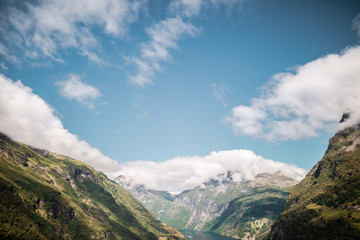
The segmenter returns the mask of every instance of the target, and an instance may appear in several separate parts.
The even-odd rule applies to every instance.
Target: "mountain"
[[[172,194],[165,191],[158,191],[147,189],[145,185],[137,185],[132,183],[133,181],[123,176],[120,176],[114,180],[128,190],[136,197],[151,211],[155,214],[158,219],[176,228],[214,232],[240,239],[253,238],[263,236],[270,231],[270,227],[273,222],[281,212],[288,196],[289,188],[299,182],[282,175],[279,172],[272,174],[265,173],[259,174],[252,180],[233,181],[235,172],[228,171],[226,174],[221,174],[214,178],[193,189],[185,191],[179,194]]]
[[[114,182],[108,179],[105,175],[82,162],[44,150],[36,149],[13,141],[4,135],[0,133],[0,239],[35,239],[40,240],[45,239],[142,239],[185,239],[178,231],[160,222],[138,201],[127,191]]]
[[[360,239],[360,125],[339,131],[335,136],[330,139],[327,151],[323,157],[312,169],[302,181],[291,189],[288,201],[285,206],[284,210],[274,224],[270,234],[267,239],[285,240],[290,239],[339,239],[343,240],[350,239]]]

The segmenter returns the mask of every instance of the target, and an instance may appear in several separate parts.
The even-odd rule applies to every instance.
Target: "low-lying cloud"
[[[61,120],[56,116],[53,108],[40,97],[32,92],[32,89],[22,84],[20,80],[15,82],[5,76],[0,74],[0,131],[16,141],[19,141],[37,148],[47,149],[53,152],[60,153],[69,156],[87,163],[99,170],[104,171],[113,171],[120,168],[117,162],[105,156],[97,149],[92,147],[85,141],[80,139],[75,135],[69,132],[62,124]]]
[[[240,179],[245,179],[252,180],[257,174],[265,172],[270,173],[281,171],[282,174],[298,180],[302,179],[306,175],[306,170],[290,164],[269,160],[257,155],[249,150],[232,150],[226,151],[212,152],[210,155],[202,156],[177,157],[163,162],[141,161],[134,161],[121,164],[122,168],[120,171],[109,174],[112,178],[122,175],[132,180],[136,184],[145,184],[149,189],[164,190],[176,193],[199,186],[206,181],[217,176],[218,174],[225,173],[229,170],[239,172]]]
[[[278,141],[295,140],[317,136],[322,131],[334,131],[337,127],[342,114],[346,112],[352,112],[351,118],[339,126],[341,128],[360,122],[360,46],[345,49],[341,54],[330,54],[310,62],[304,65],[295,67],[287,72],[275,74],[271,80],[263,88],[263,92],[259,98],[252,98],[250,107],[241,105],[233,108],[230,113],[224,120],[231,124],[235,133],[239,135],[248,135],[266,139],[270,141]]]
[[[21,141],[34,147],[41,148],[66,155],[85,162],[102,171],[107,173],[112,177],[123,175],[132,179],[137,183],[141,184],[145,183],[150,188],[165,190],[172,192],[178,192],[201,185],[205,181],[229,170],[238,171],[243,179],[253,179],[258,173],[265,172],[273,173],[280,170],[283,174],[296,179],[300,179],[305,175],[306,171],[293,165],[272,161],[259,156],[248,150],[238,150],[214,152],[207,156],[178,157],[162,162],[140,161],[127,162],[121,164],[105,156],[98,150],[65,129],[59,117],[55,115],[55,110],[39,96],[33,93],[31,88],[23,85],[20,80],[15,82],[4,75],[0,75],[0,131],[17,141]]]

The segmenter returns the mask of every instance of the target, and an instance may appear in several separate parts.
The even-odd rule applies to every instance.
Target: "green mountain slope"
[[[288,196],[289,188],[281,187],[278,185],[258,185],[246,194],[242,194],[230,201],[228,206],[221,216],[208,223],[204,229],[206,231],[210,231],[237,238],[244,239],[257,239],[269,232],[272,224],[282,211]],[[270,174],[267,178],[274,178]],[[285,178],[287,177],[281,176],[281,177]]]
[[[236,238],[242,238],[257,237],[262,236],[270,231],[270,226],[281,212],[285,204],[290,187],[298,182],[279,173],[271,174],[264,173],[257,175],[255,179],[250,181],[234,182],[232,179],[232,172],[228,172],[208,181],[201,186],[175,195],[162,191],[156,191],[147,189],[144,185],[133,185],[122,176],[114,180],[128,189],[150,210],[155,214],[158,219],[176,228],[183,229],[206,231],[214,232]]]
[[[183,239],[179,232],[155,219],[151,213],[127,191],[114,182],[108,179],[104,174],[81,162],[64,156],[51,153],[45,150],[37,150],[23,144],[18,144],[0,133],[0,239],[127,239]]]
[[[328,148],[324,156],[312,169],[302,181],[291,189],[289,198],[283,212],[272,227],[271,233],[268,239],[277,239],[281,240],[292,239],[360,239],[360,127],[358,126],[338,132],[330,141]]]

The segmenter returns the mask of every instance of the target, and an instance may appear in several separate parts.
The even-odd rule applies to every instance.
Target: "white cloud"
[[[244,5],[249,2],[253,0],[205,0],[207,1],[201,0],[173,0],[169,6],[169,12],[175,15],[179,15],[185,18],[189,18],[198,16],[202,12],[213,9],[217,10],[221,8],[229,13],[233,11],[238,11],[243,9]]]
[[[173,59],[170,54],[170,49],[179,49],[177,42],[183,37],[187,35],[194,37],[201,32],[201,27],[195,27],[191,22],[192,18],[197,17],[203,9],[217,8],[220,6],[225,6],[225,8],[230,10],[237,9],[241,9],[243,5],[248,0],[213,0],[209,1],[197,0],[174,0],[169,3],[168,12],[169,17],[161,21],[154,24],[146,30],[150,40],[141,44],[140,52],[139,56],[125,57],[125,60],[135,65],[137,69],[136,73],[129,76],[128,79],[131,84],[142,87],[153,84],[152,80],[157,72],[161,72],[163,70],[161,66],[164,62],[168,62]]]
[[[185,17],[191,17],[199,14],[201,10],[201,8],[204,3],[202,0],[173,0],[169,6],[169,11],[174,14],[176,15],[180,15],[179,14]]]
[[[327,130],[334,131],[341,117],[344,112],[353,112],[350,119],[342,125],[355,123],[360,121],[360,113],[358,109],[360,105],[360,45],[352,48],[349,48],[340,54],[331,54],[312,61],[304,65],[294,68],[294,72],[287,72],[275,74],[269,83],[264,87],[261,97],[252,99],[250,106],[238,106],[233,108],[229,116],[225,118],[225,121],[231,123],[235,133],[264,138],[271,141],[285,141],[317,136],[320,131]]]
[[[213,98],[219,102],[225,107],[229,106],[226,100],[226,96],[229,90],[228,89],[228,88],[223,85],[218,85],[214,83],[212,83],[213,97]]]
[[[9,49],[1,42],[0,43],[0,55],[3,55],[7,61],[14,63],[18,63],[19,61],[18,59],[15,55],[11,54]]]
[[[58,49],[77,48],[81,54],[87,57],[92,61],[99,64],[105,63],[97,54],[101,46],[97,39],[91,31],[93,26],[98,26],[104,29],[105,33],[112,36],[121,37],[126,33],[129,24],[136,20],[139,12],[144,4],[146,0],[137,0],[133,1],[125,0],[105,0],[101,1],[93,0],[80,0],[76,1],[66,0],[42,0],[38,1],[25,1],[7,6],[3,5],[0,31],[4,41],[12,48],[11,53],[18,49],[18,53],[24,52],[24,56],[30,59],[50,58],[56,61],[63,62],[62,57]]]
[[[0,62],[0,66],[2,69],[6,71],[7,69],[8,71],[8,69],[4,62]]]
[[[118,169],[119,167],[117,162],[105,156],[97,149],[92,147],[85,141],[80,139],[75,135],[66,130],[60,120],[54,113],[54,109],[41,98],[37,95],[33,93],[31,88],[25,86],[19,81],[14,82],[3,75],[0,75],[0,131],[16,141],[20,141],[33,147],[47,149],[53,152],[60,153],[85,162],[102,171],[112,171]]]
[[[164,190],[176,193],[199,186],[204,182],[222,173],[226,173],[228,170],[239,172],[238,180],[244,179],[251,180],[259,173],[274,173],[280,170],[283,175],[291,177],[298,180],[302,179],[306,175],[306,170],[299,168],[294,165],[287,164],[266,159],[253,153],[251,150],[233,150],[225,151],[213,152],[209,155],[201,157],[202,156],[177,157],[163,162],[141,161],[134,161],[121,164],[122,168],[120,171],[109,174],[110,176],[115,177],[122,175],[133,180],[137,184],[145,184],[149,189]]]
[[[69,74],[68,79],[64,81],[60,81],[56,83],[60,91],[60,94],[65,97],[69,99],[74,99],[79,102],[83,104],[84,104],[90,108],[94,108],[94,101],[101,96],[101,94],[99,90],[93,86],[89,85],[82,81],[81,80],[80,76],[75,74]]]
[[[355,30],[360,38],[360,12],[353,20],[353,27],[352,25],[353,30]]]
[[[136,57],[126,58],[126,60],[136,65],[137,69],[137,74],[130,76],[129,79],[130,83],[142,87],[149,84],[152,84],[152,79],[156,71],[162,71],[160,64],[165,61],[169,61],[172,59],[169,50],[178,48],[177,41],[181,39],[185,35],[195,36],[200,30],[192,25],[191,23],[184,22],[182,18],[178,17],[174,17],[172,18],[168,18],[155,24],[155,25],[145,30],[150,38],[149,41],[141,44],[141,57]]]

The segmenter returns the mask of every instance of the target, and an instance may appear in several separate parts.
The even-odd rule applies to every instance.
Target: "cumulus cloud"
[[[101,94],[99,90],[93,86],[89,85],[82,81],[81,80],[80,76],[75,74],[69,74],[68,78],[64,81],[60,81],[56,83],[59,89],[61,95],[69,99],[73,99],[83,104],[84,104],[90,108],[94,108],[94,101],[101,96]]]
[[[97,149],[90,146],[86,141],[79,139],[79,137],[71,133],[63,126],[61,121],[54,113],[54,109],[41,98],[37,95],[33,93],[31,88],[25,86],[19,81],[15,82],[1,74],[0,77],[0,131],[16,141],[19,141],[37,148],[47,149],[53,152],[60,153],[85,162],[102,171],[112,171],[118,168],[118,163],[110,158],[105,156]]]
[[[174,193],[176,193],[199,186],[204,182],[220,174],[225,173],[229,170],[232,171],[238,171],[238,180],[246,179],[249,180],[253,179],[257,174],[266,172],[273,173],[280,171],[284,175],[291,177],[298,180],[302,179],[306,175],[306,170],[297,167],[293,165],[272,161],[257,155],[249,150],[233,150],[225,151],[213,152],[209,155],[201,157],[202,156],[177,157],[163,162],[141,161],[136,161],[123,163],[120,171],[108,175],[115,177],[122,175],[132,180],[137,184],[145,184],[149,189],[165,190]]]
[[[9,1],[1,7],[0,14],[0,33],[2,42],[4,42],[12,49],[1,51],[0,45],[0,53],[7,52],[22,54],[29,59],[50,58],[56,61],[63,62],[62,57],[59,53],[59,49],[75,48],[79,50],[80,54],[86,56],[90,60],[99,64],[104,63],[97,53],[101,49],[101,45],[91,31],[92,26],[101,27],[107,35],[122,37],[128,29],[128,25],[137,19],[138,13],[144,4],[145,0],[137,0],[133,1],[125,0],[105,0],[101,1],[93,0],[81,0],[77,1],[65,0],[41,0],[39,1],[20,1],[22,2]],[[4,54],[7,58],[11,55]]]
[[[297,66],[291,71],[275,74],[271,80],[263,88],[262,95],[258,98],[251,99],[251,106],[237,106],[232,109],[230,115],[225,118],[225,121],[231,124],[236,134],[250,135],[256,137],[265,138],[270,141],[279,141],[294,140],[316,136],[322,131],[334,131],[341,117],[344,112],[352,112],[351,118],[339,126],[341,127],[360,122],[360,113],[358,109],[360,105],[360,46],[345,49],[341,54],[330,54],[310,62],[302,66]]]

